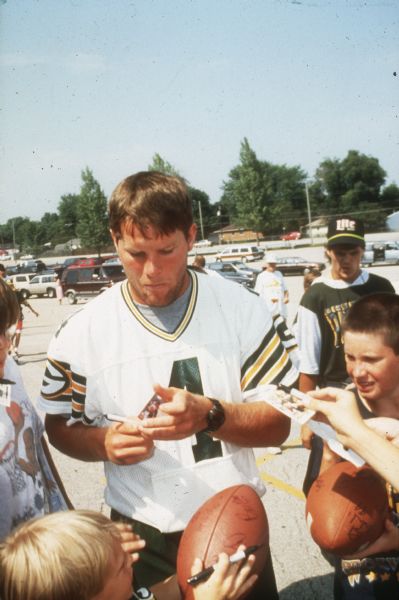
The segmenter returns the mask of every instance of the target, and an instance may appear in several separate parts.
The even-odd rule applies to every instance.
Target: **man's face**
[[[399,356],[395,354],[392,348],[386,345],[383,334],[361,333],[347,331],[344,336],[344,348],[347,371],[364,399],[372,405],[384,406],[384,413],[378,416],[390,416],[397,418],[397,414],[389,414],[399,399]]]
[[[132,567],[133,559],[131,555],[123,550],[121,544],[115,540],[115,550],[110,559],[109,565],[105,579],[105,583],[101,592],[93,597],[92,600],[129,600],[132,595],[132,585],[133,581],[132,572]]]
[[[361,270],[360,265],[361,259],[364,251],[361,246],[345,245],[336,245],[331,248],[326,250],[326,253],[331,262],[331,274],[333,279],[338,279],[352,283],[359,275]]]
[[[267,270],[270,272],[274,272],[276,269],[276,263],[267,263]]]
[[[144,235],[137,227],[123,224],[120,237],[111,232],[113,240],[126,274],[133,299],[139,303],[151,306],[167,306],[179,297],[186,290],[189,280],[187,269],[187,255],[193,246],[197,227],[193,224],[190,228],[187,239],[181,230],[175,230],[172,234],[160,236],[152,226],[147,227]]]

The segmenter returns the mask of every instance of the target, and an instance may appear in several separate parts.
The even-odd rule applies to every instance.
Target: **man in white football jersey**
[[[279,337],[263,300],[243,287],[187,268],[187,256],[195,241],[196,227],[192,219],[192,206],[185,184],[178,178],[155,172],[140,172],[122,181],[113,192],[109,207],[111,235],[128,279],[112,287],[64,322],[50,344],[39,406],[46,412],[46,427],[51,443],[68,455],[84,461],[104,461],[107,484],[105,495],[113,519],[133,522],[135,529],[147,542],[135,572],[136,579],[150,585],[175,572],[176,550],[182,532],[190,518],[202,503],[221,489],[243,483],[251,485],[262,495],[265,490],[257,470],[252,447],[279,446],[289,435],[289,420],[264,402],[244,402],[243,392],[271,383],[295,384],[297,374]],[[249,598],[278,598],[271,561],[269,557],[265,568]],[[128,421],[115,423],[106,417],[116,413]],[[152,409],[158,400],[161,404],[157,416]]]

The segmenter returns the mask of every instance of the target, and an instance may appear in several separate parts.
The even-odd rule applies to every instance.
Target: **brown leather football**
[[[308,526],[313,539],[321,548],[338,556],[345,556],[352,555],[365,548],[382,534],[385,520],[389,514],[388,499],[385,483],[378,474],[367,465],[357,469],[351,462],[343,461],[334,465],[321,474],[311,486],[306,503],[306,517]]]
[[[261,545],[260,549],[255,553],[256,561],[252,572],[261,573],[269,556],[269,532],[267,516],[262,501],[254,489],[247,485],[237,485],[225,489],[208,499],[195,513],[188,524],[182,536],[178,550],[177,563],[177,574],[179,585],[186,600],[190,600],[192,587],[186,583],[191,574],[191,568],[196,557],[201,558],[205,568],[210,566],[217,562],[219,553],[224,552],[230,555],[235,553],[239,545],[243,544],[247,547],[254,545]]]

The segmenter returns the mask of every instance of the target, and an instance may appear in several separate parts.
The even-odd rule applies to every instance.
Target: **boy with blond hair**
[[[121,533],[113,522],[101,513],[87,510],[78,510],[57,513],[29,521],[18,528],[0,545],[0,595],[3,600],[88,600],[138,600],[142,599],[179,600],[181,596],[175,578],[155,585],[151,590],[142,587],[133,593],[134,576],[131,565],[138,560],[138,552],[146,543],[135,535],[135,552],[129,554],[123,549]],[[226,555],[221,555],[209,580],[196,586],[193,591],[193,600],[234,600],[250,589],[256,579],[256,575],[249,576],[255,558],[252,554],[245,563],[230,565]],[[195,562],[193,566],[195,572],[202,568],[202,563]]]

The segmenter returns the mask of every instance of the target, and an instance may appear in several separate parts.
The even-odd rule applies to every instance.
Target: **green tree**
[[[396,184],[392,183],[387,186],[382,190],[381,195],[381,202],[383,207],[389,210],[392,209],[398,210],[399,206],[399,188]]]
[[[152,162],[148,167],[148,171],[157,171],[169,175],[175,176],[181,178],[181,176],[177,170],[167,161],[162,158],[157,152],[153,157]]]
[[[238,226],[247,227],[257,232],[265,231],[265,225],[270,219],[270,209],[272,190],[272,182],[265,177],[267,167],[257,157],[255,152],[251,147],[246,137],[241,143],[240,154],[240,163],[230,171],[228,180],[223,183],[222,205],[227,209],[231,222]]]
[[[321,163],[316,171],[315,180],[310,189],[310,193],[312,200],[312,208],[314,213],[330,215],[347,214],[355,214],[364,220],[367,229],[384,227],[385,216],[381,210],[382,190],[386,176],[384,169],[380,165],[378,159],[373,157],[362,154],[355,150],[350,150],[344,160],[332,159],[326,159]]]
[[[78,214],[79,208],[80,196],[77,194],[68,194],[62,196],[58,205],[59,223],[59,242],[65,242],[76,237],[77,237]]]
[[[250,228],[255,231],[265,234],[280,233],[284,228],[297,227],[306,202],[304,187],[306,175],[299,167],[288,167],[284,165],[274,165],[266,161],[259,160],[245,137],[240,148],[240,164],[232,169],[229,174],[229,179],[223,184],[222,209],[227,210],[231,222],[238,226]]]
[[[80,192],[80,197],[78,205],[78,223],[76,231],[81,240],[83,246],[94,248],[100,256],[103,248],[110,243],[110,237],[108,229],[107,206],[107,201],[105,195],[90,169],[86,168],[81,174],[83,183]]]

